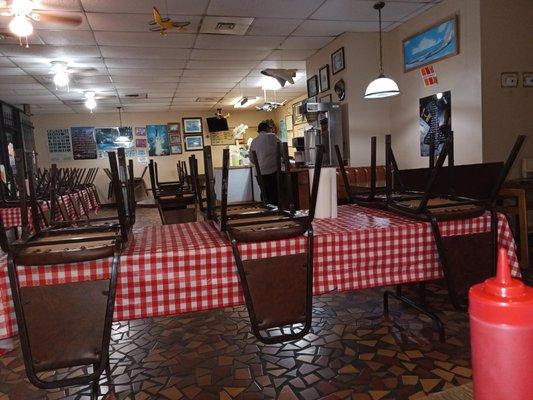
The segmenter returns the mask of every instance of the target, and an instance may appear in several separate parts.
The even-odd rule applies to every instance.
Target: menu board
[[[97,155],[96,142],[94,136],[94,127],[71,127],[71,133],[72,147],[73,157],[75,160],[92,159],[97,159]]]
[[[73,158],[72,157],[70,134],[69,129],[64,128],[62,129],[51,129],[47,130],[47,135],[49,152],[51,161],[59,161],[69,159]]]
[[[230,145],[235,143],[235,139],[231,131],[221,131],[217,132],[212,132],[210,133],[211,137],[211,145],[213,146]]]

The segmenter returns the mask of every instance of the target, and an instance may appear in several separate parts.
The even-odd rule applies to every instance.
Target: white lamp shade
[[[25,37],[30,36],[33,32],[33,26],[26,16],[22,15],[16,15],[9,24],[9,28],[12,33],[19,37]]]
[[[92,110],[97,107],[95,106],[97,105],[95,100],[94,97],[90,97],[85,101],[85,105],[89,110],[93,111]]]
[[[365,93],[364,98],[368,99],[377,98],[382,98],[394,96],[399,95],[400,91],[398,86],[395,81],[382,75],[371,82],[367,87]]]
[[[69,83],[69,77],[67,72],[63,71],[58,71],[54,76],[53,80],[54,80],[55,85],[59,88],[67,87]]]

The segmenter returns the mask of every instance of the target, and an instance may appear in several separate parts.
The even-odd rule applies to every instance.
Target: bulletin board
[[[70,136],[70,132],[68,128],[63,128],[61,129],[51,129],[47,130],[47,135],[49,152],[51,161],[59,161],[63,160],[72,159],[72,152]]]
[[[94,127],[72,127],[71,129],[72,151],[74,160],[91,159],[97,159],[97,151],[96,142],[94,136]]]

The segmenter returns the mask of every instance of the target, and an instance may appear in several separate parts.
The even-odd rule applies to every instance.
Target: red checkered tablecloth
[[[60,197],[60,201],[65,205],[70,219],[76,219],[76,214],[72,202],[75,201],[80,204],[80,197],[82,197],[89,208],[89,211],[97,211],[98,207],[98,202],[96,198],[95,189],[92,188],[82,190],[73,192],[70,196],[64,195]],[[21,226],[21,216],[19,207],[11,207],[9,208],[0,208],[0,217],[6,229]],[[31,228],[32,221],[31,211],[28,209],[28,220]],[[44,211],[48,208],[48,204],[45,202],[41,202]],[[83,208],[80,206],[80,211],[84,214]]]
[[[243,304],[243,300],[237,272],[228,240],[208,222],[199,222],[136,229],[131,242],[121,257],[114,319],[122,320],[182,313]],[[386,212],[350,205],[339,207],[339,218],[315,220],[314,279],[314,294],[320,294],[334,290],[348,290],[441,278],[434,241],[429,224],[410,220]],[[108,275],[110,259],[65,266],[20,268],[22,285],[53,284],[103,278]],[[243,244],[240,248],[243,259],[262,258],[306,251],[306,237],[299,237],[285,240]],[[12,336],[17,332],[4,257],[0,261],[0,339]],[[490,214],[472,220],[443,222],[441,228],[443,236],[479,232],[489,230]],[[515,273],[519,272],[514,241],[505,216],[499,215],[499,245],[507,250]]]

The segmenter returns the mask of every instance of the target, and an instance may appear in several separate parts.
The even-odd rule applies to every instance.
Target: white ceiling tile
[[[35,10],[44,10],[65,11],[81,11],[79,0],[41,0],[36,3]]]
[[[138,92],[144,93],[145,92],[160,90],[167,90],[170,88],[174,88],[178,85],[175,83],[147,82],[138,82],[115,82],[114,85],[118,91],[120,89],[129,91]]]
[[[266,58],[267,61],[300,61],[305,60],[314,54],[317,50],[274,50],[271,55]]]
[[[205,82],[192,83],[188,83],[184,82],[179,84],[179,90],[186,89],[184,90],[190,89],[192,90],[196,88],[200,88],[207,89],[211,90],[231,88],[235,86],[235,82],[225,82],[219,81],[215,82],[211,82],[203,81]]]
[[[119,75],[113,77],[113,82],[117,84],[120,83],[143,84],[154,83],[172,83],[176,84],[179,80],[179,77],[173,76],[161,76],[157,75],[145,76],[123,76]]]
[[[79,57],[81,58],[92,57],[96,57],[100,56],[97,46],[61,46],[39,45],[33,45],[28,48],[17,45],[6,45],[0,47],[0,51],[6,56],[21,57],[45,57],[51,59],[67,59]]]
[[[80,84],[98,84],[103,83],[103,84],[111,82],[109,76],[105,75],[99,75],[87,76],[75,75],[73,76],[72,77],[73,81],[73,85]]]
[[[328,43],[334,39],[331,37],[308,37],[300,36],[298,37],[290,37],[285,40],[281,46],[282,49],[291,49],[300,50],[298,49],[306,50],[308,49],[313,50],[317,50],[323,47]]]
[[[95,45],[96,43],[93,36],[93,33],[89,31],[78,30],[64,31],[47,31],[43,30],[36,33],[42,39],[45,44],[50,45]]]
[[[27,75],[19,76],[4,76],[0,75],[0,84],[21,84],[34,83],[37,81],[32,77]]]
[[[374,2],[365,0],[328,0],[310,17],[313,19],[350,21],[376,21],[378,18],[378,12],[373,8]],[[382,11],[382,20],[389,22],[400,21],[423,5],[413,2],[395,2],[387,1],[386,5]]]
[[[201,60],[192,60],[188,62],[187,67],[189,69],[208,69],[212,70],[225,69],[234,69],[253,68],[257,65],[257,61],[249,61],[231,60],[227,60],[217,61],[215,64],[213,61]]]
[[[180,69],[158,69],[156,73],[151,69],[135,68],[126,68],[122,69],[114,68],[109,68],[109,72],[112,77],[117,76],[145,76],[152,77],[155,75],[159,76],[174,77],[179,77],[183,71]]]
[[[105,46],[123,46],[146,47],[175,48],[191,48],[194,42],[195,35],[182,33],[169,35],[161,35],[156,32],[119,32],[98,31],[94,32],[98,44]]]
[[[168,59],[187,60],[190,53],[190,49],[170,50],[168,48],[152,47],[135,47],[113,46],[100,46],[100,49],[104,58],[123,58],[144,59],[153,63],[153,59]]]
[[[337,36],[345,32],[375,32],[378,28],[378,21],[337,21],[315,20],[307,20],[295,31],[294,36]],[[391,23],[384,23],[384,29]]]
[[[215,69],[211,70],[199,69],[184,69],[182,77],[207,77],[211,76],[230,77],[241,77],[247,75],[250,71],[250,69]]]
[[[196,98],[197,97],[176,97],[174,98],[173,99],[173,103],[190,103],[195,102]]]
[[[293,68],[305,70],[306,66],[306,62],[304,61],[262,61],[258,66],[258,68],[262,69],[269,68],[284,68],[293,69]]]
[[[15,67],[15,65],[11,62],[9,58],[5,57],[0,57],[0,67]],[[1,48],[0,46],[0,50],[1,52]]]
[[[123,59],[117,58],[105,58],[105,62],[109,69],[135,69],[146,70],[151,71],[155,69],[167,69],[171,68],[174,69],[179,70],[183,69],[186,65],[186,60],[174,60],[162,62],[158,62],[154,63],[153,59],[133,59],[127,58]]]
[[[300,19],[285,19],[279,18],[275,19],[269,18],[256,18],[252,24],[247,35],[279,36],[286,36],[296,29],[299,24],[304,20]]]
[[[0,44],[1,42],[0,51],[2,46],[7,45],[16,45],[20,46],[20,42],[19,38],[15,36],[8,32],[7,24],[10,20],[5,18],[0,18],[0,31],[1,37]],[[43,40],[37,35],[31,35],[28,39],[28,45],[40,45],[44,44]],[[1,26],[4,22],[7,26]],[[23,43],[26,44],[26,40],[24,39]]]
[[[11,67],[2,67],[2,68],[0,71],[1,75],[4,76],[22,75],[26,75],[26,72],[19,68]]]
[[[199,34],[195,44],[195,48],[200,49],[234,49],[257,50],[267,50],[277,48],[284,38],[281,36],[242,36],[220,35],[213,35]]]
[[[244,16],[255,17],[299,18],[306,17],[310,14],[321,4],[323,0],[249,0],[245,1],[239,0],[211,0],[207,12],[210,15]]]
[[[222,83],[226,86],[222,86],[225,87],[230,84],[235,85],[240,81],[242,77],[217,76],[215,73],[214,75],[202,77],[182,77],[179,84],[185,84],[189,83],[196,84],[218,84]]]
[[[148,13],[140,14],[122,14],[92,13],[87,13],[87,16],[89,23],[93,30],[98,31],[132,32],[149,32],[150,27],[149,22],[152,21],[152,14]],[[198,32],[201,16],[170,15],[170,18],[174,21],[190,21],[191,24],[186,27],[188,33]],[[168,35],[179,34],[172,31],[168,31]]]
[[[244,61],[255,60],[260,61],[270,54],[270,50],[263,51],[251,50],[245,50],[227,49],[223,50],[219,49],[202,50],[198,49],[193,49],[190,56],[190,60],[211,60],[215,61],[222,60],[246,60]]]
[[[81,0],[84,9],[88,12],[121,13],[125,12],[134,13],[151,13],[152,7],[156,6],[163,15],[167,15],[167,4],[169,14],[200,15],[204,12],[209,0],[182,0],[176,1],[154,0],[150,1],[142,0]]]

